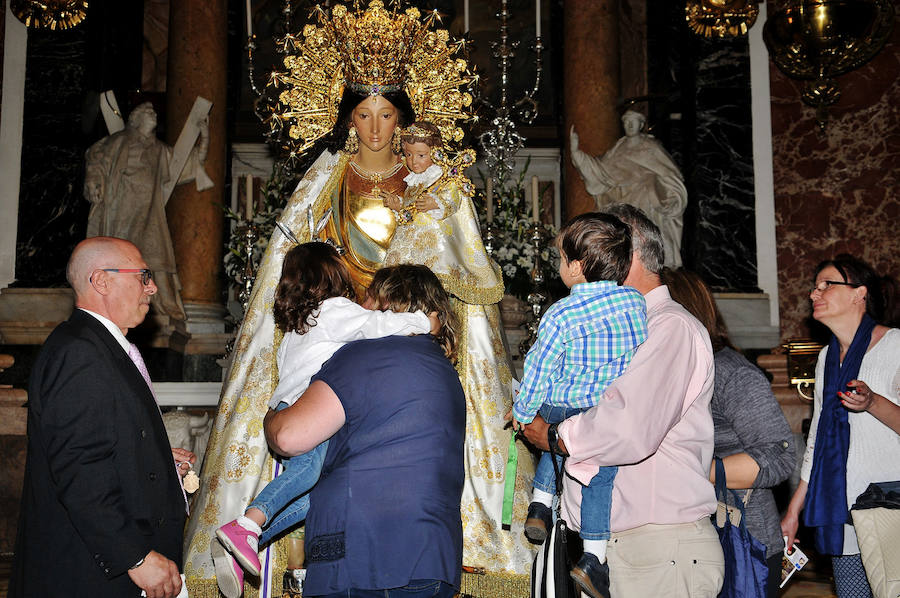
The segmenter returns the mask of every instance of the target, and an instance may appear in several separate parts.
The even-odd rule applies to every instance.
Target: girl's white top
[[[900,480],[900,435],[867,412],[849,412],[850,438],[846,472],[847,504],[849,509],[855,502],[857,497],[873,482]],[[900,402],[900,331],[892,328],[864,355],[857,378],[866,383],[873,392],[880,394],[896,404]],[[824,385],[824,366],[828,346],[820,352],[816,369],[813,416],[809,432],[806,451],[801,466],[801,479],[808,482],[810,477],[816,440],[816,434],[823,401],[822,393]],[[860,553],[853,525],[844,525],[844,555]]]
[[[292,405],[307,388],[311,378],[332,355],[346,343],[357,340],[380,338],[393,335],[405,335],[429,333],[431,326],[427,315],[420,311],[412,313],[396,313],[389,311],[367,310],[349,299],[342,297],[333,297],[322,302],[317,313],[309,317],[309,323],[315,322],[304,335],[294,332],[286,333],[278,350],[277,359],[279,382],[268,404],[273,409],[281,402]]]

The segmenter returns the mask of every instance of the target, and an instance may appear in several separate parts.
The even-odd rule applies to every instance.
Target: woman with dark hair
[[[779,589],[782,554],[784,546],[780,526],[780,516],[771,489],[789,477],[795,466],[793,434],[764,374],[733,347],[725,324],[709,288],[697,274],[683,269],[673,270],[666,268],[661,274],[662,281],[667,286],[672,297],[700,321],[708,331],[714,353],[715,368],[714,391],[710,406],[714,424],[714,457],[722,460],[725,468],[727,487],[735,490],[745,505],[745,522],[750,533],[765,545],[769,572],[766,591],[769,598],[776,598]],[[710,480],[715,482],[715,462],[710,468]]]
[[[849,522],[848,510],[870,483],[900,480],[900,345],[900,330],[891,326],[897,326],[897,281],[888,277],[879,277],[868,264],[848,254],[841,254],[818,265],[810,295],[814,319],[828,327],[832,334],[829,344],[820,352],[816,368],[813,416],[801,469],[801,481],[790,502],[781,525],[789,546],[794,542],[802,510],[804,525],[814,528],[816,549],[822,554],[831,555],[838,598],[871,596],[854,528]]]
[[[279,381],[269,402],[270,410],[281,410],[293,404],[309,385],[311,378],[336,351],[348,342],[394,335],[425,334],[433,328],[430,319],[426,314],[404,307],[403,313],[365,309],[351,299],[354,295],[349,275],[336,249],[327,243],[311,242],[292,247],[285,257],[280,281],[276,290],[273,311],[277,327],[284,335],[277,354]],[[327,444],[323,444],[293,459],[280,459],[284,470],[259,492],[243,514],[215,531],[219,541],[210,544],[219,588],[226,598],[238,598],[243,592],[243,569],[257,578],[261,573],[258,549],[286,530],[297,526],[305,517],[309,502],[306,494],[319,478]]]
[[[451,298],[440,284],[434,286],[433,281],[437,276],[426,266],[406,264],[383,268],[376,272],[366,294],[366,299],[363,307],[374,310],[389,310],[400,313],[407,312],[423,311],[427,308],[429,314],[436,313],[440,325],[437,331],[432,330],[432,336],[444,351],[446,357],[453,363],[457,363],[458,333],[460,324],[452,305]]]
[[[209,554],[212,535],[236,513],[241,513],[273,476],[276,466],[262,434],[262,420],[280,376],[275,360],[281,339],[272,315],[275,291],[285,253],[299,241],[318,239],[339,247],[358,298],[362,296],[382,262],[397,224],[395,215],[383,204],[387,193],[403,195],[407,170],[400,156],[400,126],[424,119],[437,125],[445,144],[458,143],[464,136],[456,122],[466,117],[471,97],[464,89],[470,78],[465,60],[455,55],[457,48],[445,30],[432,30],[433,16],[422,18],[414,7],[398,12],[372,0],[367,7],[348,8],[336,2],[295,36],[284,60],[286,70],[272,76],[275,100],[270,122],[283,130],[294,155],[325,146],[297,186],[278,219],[281,230],[273,233],[259,268],[251,298],[236,339],[232,364],[224,379],[223,390],[192,515],[186,529],[186,568],[191,591],[216,591]],[[466,482],[462,500],[465,564],[486,571],[486,575],[463,576],[482,590],[499,593],[528,592],[528,574],[533,552],[521,532],[533,465],[520,458],[515,484],[512,531],[503,530],[504,480],[510,433],[503,429],[502,417],[511,402],[511,372],[499,331],[499,311],[487,310],[461,333],[458,372],[467,397],[468,421],[465,450]],[[277,555],[284,554],[285,542],[276,539],[261,555],[261,595],[273,588],[271,572]],[[472,294],[485,293],[485,288],[472,288]]]
[[[449,357],[456,352],[455,319],[449,298],[435,275],[427,267],[406,265],[379,271],[371,283],[367,303],[373,307],[398,312],[424,309],[438,314],[441,325],[437,338],[427,335],[356,341],[341,349],[316,373],[309,388],[293,406],[266,417],[265,432],[271,446],[281,454],[298,455],[328,440],[322,476],[311,492],[306,528],[307,572],[303,596],[373,596],[415,598],[452,598],[460,586],[462,558],[462,525],[459,506],[464,482],[463,449],[466,420],[465,396]]]

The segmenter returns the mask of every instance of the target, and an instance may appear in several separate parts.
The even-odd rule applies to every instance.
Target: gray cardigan
[[[770,384],[761,371],[739,353],[727,347],[715,352],[715,382],[711,408],[715,429],[715,456],[721,458],[743,452],[749,454],[760,467],[746,511],[746,525],[751,534],[767,546],[767,558],[780,553],[784,546],[780,526],[780,516],[770,488],[787,479],[795,468],[795,452],[791,430],[771,390]],[[742,499],[746,490],[737,490]]]

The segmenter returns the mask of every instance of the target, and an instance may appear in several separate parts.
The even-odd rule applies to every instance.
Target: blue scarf
[[[847,390],[847,383],[857,378],[862,361],[871,340],[871,333],[877,323],[865,313],[842,363],[840,359],[840,347],[836,337],[832,335],[826,355],[822,406],[817,429],[812,468],[804,507],[804,523],[815,530],[815,548],[822,554],[839,555],[843,553],[844,524],[848,522],[849,517],[847,505],[846,472],[850,433],[847,409],[843,407],[837,393]]]

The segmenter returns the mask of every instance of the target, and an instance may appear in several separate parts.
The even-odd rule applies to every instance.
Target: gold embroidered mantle
[[[228,371],[202,471],[201,482],[185,532],[185,572],[191,597],[200,598],[218,596],[209,549],[217,528],[242,513],[251,500],[272,478],[273,462],[261,428],[268,401],[278,382],[276,355],[281,338],[273,321],[272,306],[284,256],[293,244],[276,229],[261,263],[246,315],[237,336],[232,365]],[[534,469],[527,450],[520,444],[512,530],[503,531],[500,522],[504,470],[510,433],[503,429],[503,416],[510,403],[511,376],[500,332],[499,312],[495,304],[472,304],[456,301],[454,306],[465,325],[461,339],[459,373],[466,393],[467,421],[465,456],[466,477],[461,508],[464,531],[464,565],[486,568],[486,575],[464,575],[462,591],[487,596],[526,596],[533,549],[524,538],[523,527]],[[309,238],[306,211],[311,206],[315,223],[326,210],[347,167],[348,156],[324,153],[319,157],[295,189],[280,219],[300,240]],[[271,545],[269,556],[274,575],[263,581],[270,596],[280,596],[280,572],[286,563],[282,543]],[[255,597],[259,592],[252,577],[246,580],[246,596]],[[470,202],[461,205],[462,211],[471,209]]]
[[[442,178],[427,190],[437,201],[441,209],[417,213],[411,223],[397,228],[385,258],[384,265],[388,266],[403,263],[425,264],[436,274],[448,292],[469,304],[488,305],[500,302],[504,293],[503,279],[498,266],[486,253],[478,227],[473,204],[470,197],[455,180]],[[440,217],[433,216],[438,212],[442,212]]]

